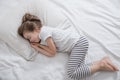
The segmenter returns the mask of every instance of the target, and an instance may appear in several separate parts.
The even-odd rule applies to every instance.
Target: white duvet
[[[88,54],[87,54],[85,62],[87,63],[91,63],[93,61],[98,60],[103,57],[103,56],[108,55],[112,61],[116,66],[120,67],[120,1],[118,0],[49,0],[52,4],[56,5],[59,7],[59,11],[63,13],[64,17],[65,17],[64,20],[58,21],[59,25],[57,25],[57,23],[52,27],[57,27],[63,29],[68,30],[76,34],[82,35],[86,35],[89,41],[89,47]],[[26,61],[25,59],[18,55],[16,53],[9,45],[2,40],[0,38],[0,80],[64,80],[66,77],[65,73],[66,69],[66,65],[69,55],[66,53],[57,53],[55,57],[47,57],[43,55],[39,54],[36,55],[32,61]],[[88,79],[93,80],[120,80],[120,71],[114,72],[101,71],[94,74],[89,77],[88,78]],[[23,5],[27,5],[27,0],[1,0],[0,3],[0,11],[2,11],[6,12],[7,10],[11,9],[10,7],[14,6]],[[41,16],[46,18],[43,23],[46,25],[52,26],[54,22],[54,17],[48,17],[47,18],[45,13],[44,16]],[[0,15],[1,16],[5,13],[1,12]],[[49,9],[47,13],[50,13]],[[55,16],[55,17],[59,17],[59,15]],[[2,23],[0,23],[0,24],[4,24]],[[2,28],[1,25],[0,28]]]

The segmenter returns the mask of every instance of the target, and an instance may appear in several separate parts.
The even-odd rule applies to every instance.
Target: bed
[[[21,23],[21,19],[24,13],[29,12],[38,16],[39,16],[42,21],[42,24],[45,25],[52,27],[56,27],[62,29],[72,32],[75,35],[85,35],[89,41],[89,45],[88,54],[87,54],[84,62],[88,64],[96,60],[98,60],[104,56],[109,56],[112,62],[119,68],[120,68],[120,9],[120,0],[6,0],[1,0],[0,3],[0,12],[1,10],[0,17],[0,80],[70,80],[66,75],[66,66],[69,56],[69,54],[65,53],[58,53],[53,57],[47,57],[41,54],[38,54],[35,50],[31,48],[28,42],[20,37],[17,33],[17,29]],[[112,72],[102,71],[100,71],[84,79],[79,79],[82,80],[120,80],[120,71]]]

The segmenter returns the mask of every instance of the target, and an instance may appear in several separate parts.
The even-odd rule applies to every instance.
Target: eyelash
[[[30,41],[30,38],[32,37],[28,37],[27,40]]]
[[[26,40],[31,41],[29,39]]]

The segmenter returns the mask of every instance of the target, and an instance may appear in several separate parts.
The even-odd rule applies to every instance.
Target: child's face
[[[32,43],[33,42],[39,42],[40,41],[39,36],[39,30],[34,30],[33,32],[27,31],[26,30],[23,34],[24,38],[28,40]]]

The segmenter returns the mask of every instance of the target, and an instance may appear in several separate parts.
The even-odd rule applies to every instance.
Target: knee
[[[76,71],[68,71],[67,74],[68,78],[72,79],[76,79],[75,80],[79,78],[80,79],[82,78],[76,74]]]
[[[68,70],[67,74],[68,78],[73,79],[75,79],[75,73],[73,71],[69,72]]]

